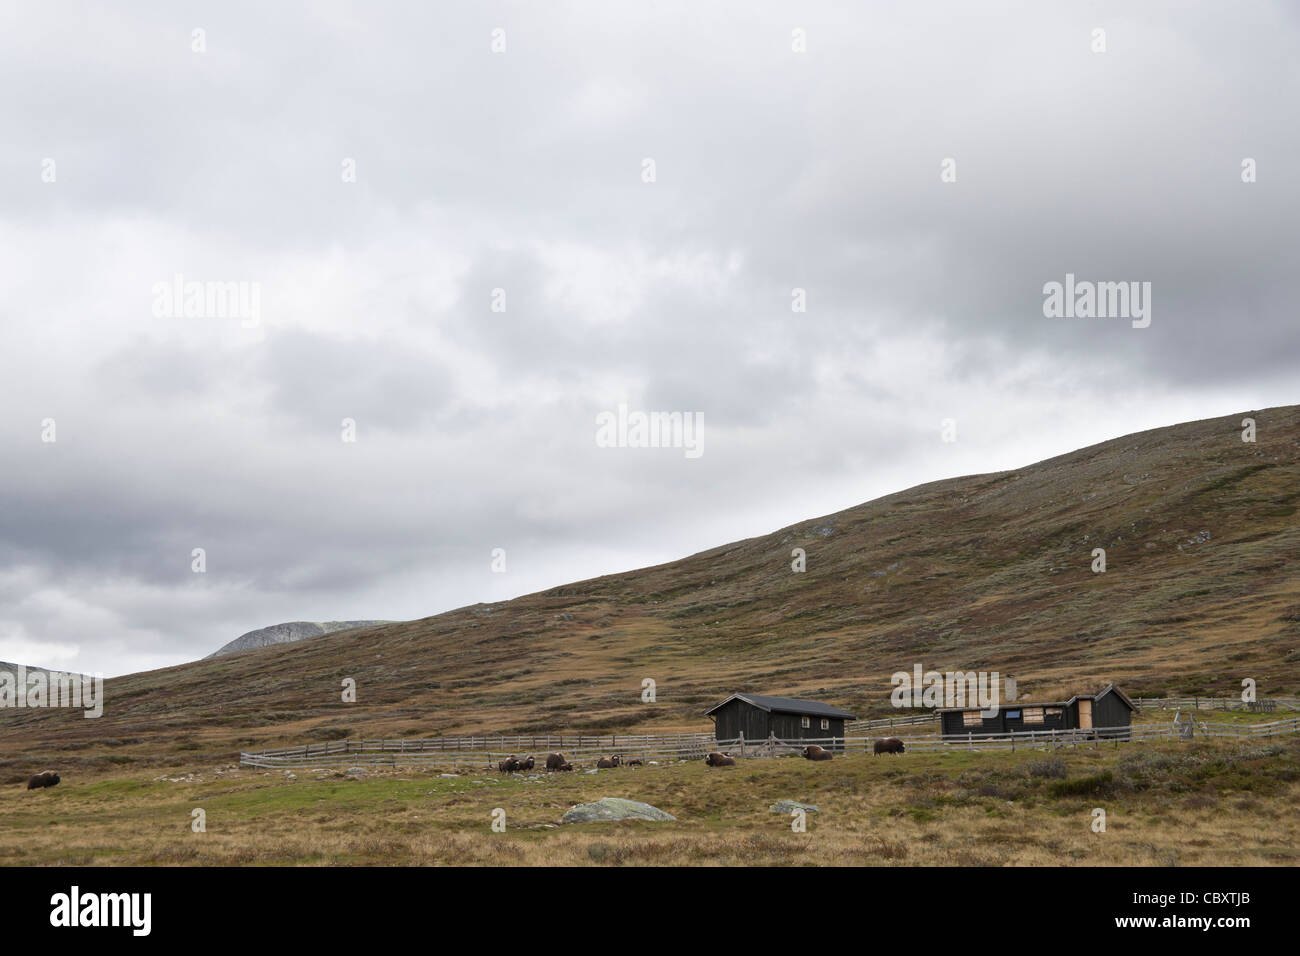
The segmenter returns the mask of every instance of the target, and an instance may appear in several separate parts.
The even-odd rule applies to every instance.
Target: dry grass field
[[[734,768],[710,770],[700,761],[582,773],[506,777],[479,769],[378,772],[353,780],[339,772],[266,772],[204,762],[72,779],[51,790],[28,792],[13,784],[0,790],[0,865],[321,865],[325,864],[654,865],[1296,865],[1300,855],[1300,738],[1232,742],[1126,744],[1048,752],[919,754],[890,757],[855,755],[820,764],[793,758],[745,760]],[[678,821],[558,825],[564,810],[605,795],[641,800],[674,814]],[[768,810],[780,798],[815,804],[806,833],[791,832],[790,818]],[[206,811],[207,833],[191,833],[191,810]],[[491,812],[506,810],[507,832],[490,832]],[[1092,810],[1106,810],[1106,833],[1092,832]]]

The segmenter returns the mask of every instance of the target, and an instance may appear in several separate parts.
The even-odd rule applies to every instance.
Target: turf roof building
[[[1069,730],[1094,730],[1099,737],[1128,737],[1132,714],[1136,707],[1129,698],[1112,683],[1093,696],[1077,695],[1066,701],[1045,703],[1024,701],[1001,704],[993,715],[987,715],[979,709],[953,708],[940,711],[942,733],[946,737],[1036,731]]]

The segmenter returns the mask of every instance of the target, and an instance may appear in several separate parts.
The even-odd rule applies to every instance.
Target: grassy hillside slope
[[[192,751],[214,754],[289,741],[481,731],[599,731],[710,728],[700,710],[733,690],[823,698],[870,716],[888,706],[889,675],[919,662],[933,669],[983,669],[1015,674],[1021,694],[1043,699],[1116,681],[1131,694],[1239,692],[1241,678],[1255,678],[1262,694],[1300,691],[1300,521],[1300,406],[1287,406],[1134,434],[1013,471],[936,482],[660,566],[574,583],[500,604],[471,606],[425,619],[327,635],[302,644],[260,649],[107,681],[105,715],[97,721],[58,711],[0,711],[0,779],[62,754],[62,763],[132,762]],[[1241,419],[1250,414],[1258,420],[1258,442],[1241,442]],[[358,703],[343,704],[340,684],[348,676],[357,680]],[[658,703],[640,703],[641,680],[657,681]],[[791,573],[791,549],[807,549],[807,572]],[[1096,546],[1107,549],[1107,573],[1089,570]]]

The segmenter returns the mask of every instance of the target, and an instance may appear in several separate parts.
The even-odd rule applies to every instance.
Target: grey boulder
[[[578,823],[612,821],[631,819],[651,821],[655,822],[674,821],[675,817],[649,804],[621,798],[611,798],[607,797],[595,802],[576,806],[565,813],[562,818],[563,823]]]

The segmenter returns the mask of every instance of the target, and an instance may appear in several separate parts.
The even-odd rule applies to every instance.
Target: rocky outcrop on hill
[[[279,624],[247,632],[219,649],[205,659],[234,653],[252,648],[258,648],[278,644],[290,643],[339,631],[391,623],[383,620],[364,620],[360,621],[326,622],[292,622]]]

